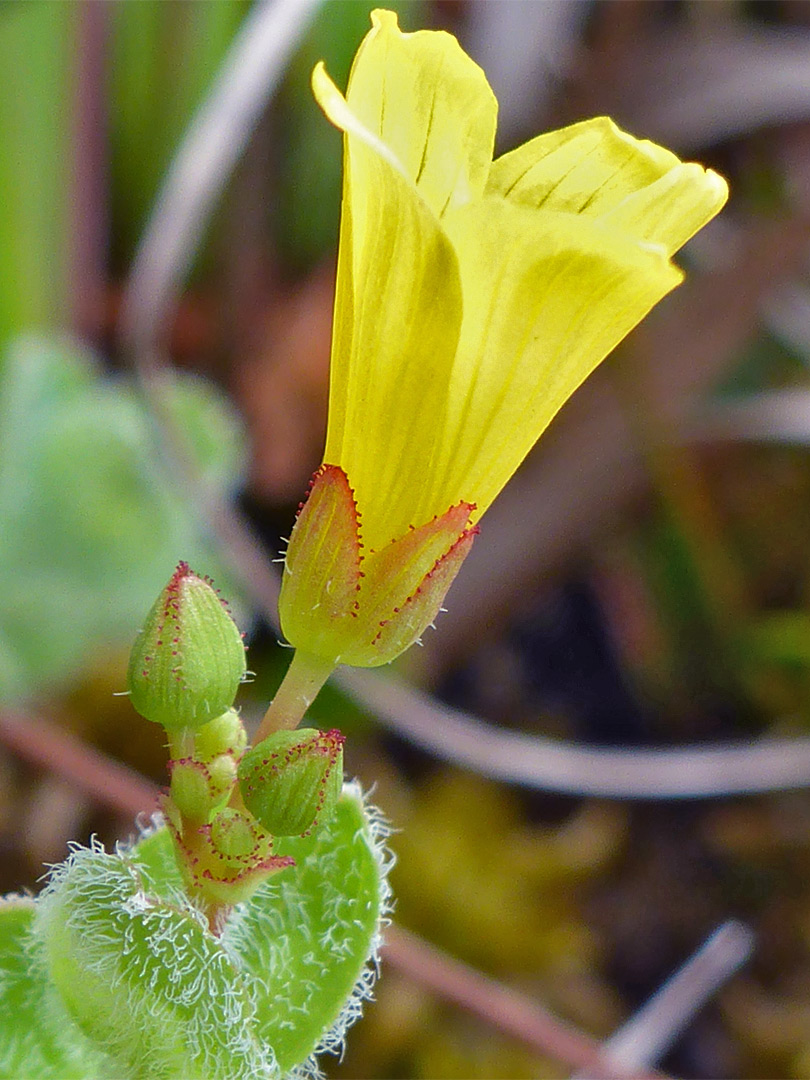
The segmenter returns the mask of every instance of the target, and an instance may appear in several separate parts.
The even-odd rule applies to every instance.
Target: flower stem
[[[255,736],[254,746],[277,730],[290,730],[295,728],[304,716],[308,708],[336,666],[333,662],[320,659],[300,650],[295,651],[292,661],[277,693],[266,713]]]

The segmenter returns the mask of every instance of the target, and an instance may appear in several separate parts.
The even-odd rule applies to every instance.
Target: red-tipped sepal
[[[478,528],[468,524],[474,505],[462,502],[442,515],[394,540],[379,552],[370,554],[363,564],[364,577],[361,590],[362,630],[352,648],[345,653],[343,662],[357,666],[377,666],[392,660],[417,640],[438,615],[442,603],[472,544]]]
[[[165,799],[163,809],[175,844],[181,855],[179,864],[190,894],[198,898],[209,911],[221,911],[248,899],[269,876],[294,864],[292,857],[273,855],[273,839],[250,815],[225,807],[209,823],[186,829],[171,801]]]
[[[340,467],[325,464],[314,476],[308,499],[299,515],[289,544],[280,601],[281,626],[291,645],[328,662],[374,667],[389,662],[416,641],[435,619],[446,594],[471,545],[477,528],[469,523],[474,506],[464,501],[401,537],[396,538],[378,552],[363,553],[360,538],[359,516],[348,478]]]
[[[353,494],[343,469],[324,464],[313,477],[307,499],[301,508],[291,536],[287,552],[279,608],[282,630],[290,642],[316,656],[332,659],[340,653],[346,640],[351,638],[351,625],[357,616],[361,578],[361,548],[357,510]]]

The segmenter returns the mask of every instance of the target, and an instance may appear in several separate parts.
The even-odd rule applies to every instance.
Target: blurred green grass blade
[[[798,669],[810,668],[810,612],[798,609],[759,614],[740,630],[736,644],[747,661]]]
[[[121,248],[115,253],[122,261],[127,261],[142,230],[162,177],[189,122],[216,73],[249,5],[241,0],[208,0],[204,3],[187,0],[141,0],[137,3],[116,4],[111,10],[112,24],[111,49],[112,193],[114,233]]]
[[[47,0],[30,3],[10,3],[0,6],[0,68],[4,75],[0,89],[0,346],[14,333],[23,329],[48,329],[63,320],[66,304],[66,250],[71,183],[69,144],[78,5]]]

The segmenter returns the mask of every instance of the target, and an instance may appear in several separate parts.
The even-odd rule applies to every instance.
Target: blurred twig
[[[390,927],[386,932],[386,941],[383,951],[386,960],[419,983],[542,1053],[576,1068],[587,1068],[607,1080],[623,1077],[638,1080],[661,1075],[632,1063],[625,1064],[604,1053],[598,1044],[521,994],[448,955],[415,935],[399,927]]]
[[[460,710],[445,705],[392,676],[343,667],[333,677],[351,695],[373,711],[388,727],[430,752],[498,780],[566,794],[616,798],[669,799],[717,797],[810,786],[810,738],[801,738],[737,745],[732,743],[674,749],[611,749],[585,746],[522,733],[502,730]]]
[[[729,397],[709,405],[695,415],[693,423],[683,433],[683,437],[696,441],[711,441],[728,440],[733,442],[748,441],[783,444],[808,445],[810,441],[810,390],[802,387],[768,390]]]
[[[740,922],[730,920],[720,926],[700,948],[653,996],[649,1001],[602,1046],[602,1052],[611,1065],[629,1070],[638,1069],[658,1060],[665,1054],[701,1008],[716,992],[750,957],[754,942],[751,930]],[[587,1080],[586,1074],[580,1074],[577,1080]]]
[[[797,27],[758,29],[729,25],[722,31],[707,35],[696,32],[670,32],[636,52],[617,106],[624,120],[648,136],[678,148],[712,145],[763,127],[803,121],[810,115],[810,33]]]
[[[7,709],[0,711],[0,741],[10,750],[28,762],[71,782],[80,791],[92,797],[95,802],[116,812],[132,817],[144,812],[151,813],[157,808],[158,788],[133,770],[96,750],[58,724],[36,714]]]

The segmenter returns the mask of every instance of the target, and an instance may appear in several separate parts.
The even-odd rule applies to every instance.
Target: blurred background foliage
[[[400,666],[414,681],[505,728],[627,747],[808,733],[810,723],[810,4],[805,0],[399,0],[402,26],[449,28],[488,72],[501,104],[500,150],[547,127],[607,111],[627,128],[721,169],[731,180],[733,199],[724,216],[684,253],[691,278],[571,402],[488,518],[438,632]],[[243,694],[245,715],[259,715],[287,660],[240,594],[199,506],[160,452],[153,418],[130,378],[115,336],[122,288],[162,176],[250,6],[247,0],[99,3],[5,0],[0,9],[0,706],[46,714],[161,782],[166,758],[155,731],[119,697],[129,642],[153,597],[179,557],[217,578],[248,628],[254,683]],[[685,1032],[663,1067],[693,1077],[810,1077],[810,797],[804,792],[673,805],[601,803],[510,789],[433,759],[393,737],[334,689],[315,706],[314,721],[350,732],[348,766],[368,784],[395,825],[397,919],[457,956],[525,991],[599,1038],[609,1035],[725,917],[743,917],[757,932],[756,956]],[[207,485],[241,505],[271,549],[286,532],[322,448],[340,178],[340,136],[322,119],[309,93],[309,72],[319,58],[342,84],[372,4],[327,0],[318,11],[218,208],[180,304],[170,340],[175,376],[165,400]],[[349,1077],[554,1077],[561,1069],[428,994],[389,968],[341,1063],[326,1063],[331,1075]],[[104,817],[54,774],[39,774],[0,748],[0,887],[34,886],[42,861],[62,858],[67,839],[126,834],[127,825]]]

